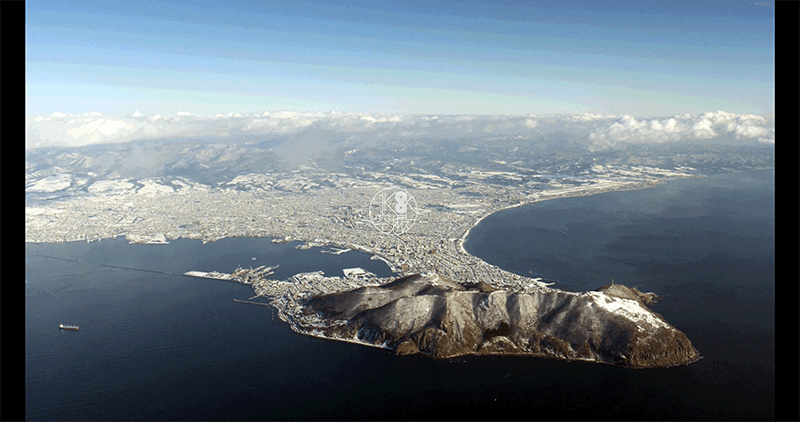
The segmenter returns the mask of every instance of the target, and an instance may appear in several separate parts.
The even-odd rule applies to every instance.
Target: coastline
[[[660,180],[658,181],[626,182],[616,182],[612,184],[604,186],[606,188],[581,195],[585,191],[590,188],[598,189],[591,187],[570,188],[554,192],[548,191],[535,194],[533,200],[523,201],[517,204],[501,208],[490,212],[479,218],[456,240],[458,249],[464,254],[472,257],[463,246],[471,230],[475,228],[481,221],[490,216],[505,210],[511,209],[538,202],[556,199],[587,196],[598,194],[613,192],[635,190],[654,187],[664,182]],[[541,198],[547,192],[547,197]],[[697,176],[688,176],[691,177],[699,177]]]
[[[320,233],[306,233],[295,231],[263,232],[258,236],[243,236],[253,238],[264,238],[285,239],[289,237],[294,241],[302,242],[300,249],[307,249],[313,246],[320,247],[339,247],[373,255],[371,259],[383,261],[392,273],[400,275],[435,272],[452,279],[458,279],[468,283],[491,279],[493,287],[518,291],[537,291],[557,290],[550,287],[554,283],[546,283],[537,278],[531,278],[510,272],[488,263],[466,251],[464,244],[471,230],[486,218],[500,211],[550,199],[586,196],[614,191],[633,190],[655,186],[661,181],[651,180],[640,181],[605,181],[599,185],[573,187],[533,193],[519,202],[491,210],[471,223],[459,237],[438,245],[421,235],[416,241],[426,250],[428,246],[439,251],[439,254],[431,255],[417,251],[407,255],[402,252],[400,244],[388,243],[380,248],[363,245],[363,239],[344,238],[340,239],[331,239],[309,236]],[[205,243],[235,236],[210,237],[186,237],[192,240],[200,240]],[[152,237],[128,233],[117,237],[123,236],[129,241]],[[414,233],[405,235],[409,237],[415,237]]]
[[[197,236],[187,237],[171,235],[169,240],[184,238],[195,240],[202,240],[203,244],[229,237],[288,239],[304,243],[298,246],[302,249],[313,247],[335,247],[353,250],[374,256],[370,259],[383,261],[392,273],[403,276],[413,273],[429,273],[434,272],[451,279],[455,279],[469,283],[490,280],[492,285],[497,288],[523,292],[559,290],[551,287],[554,283],[545,283],[539,278],[533,278],[513,273],[486,262],[482,259],[466,251],[464,245],[471,230],[488,217],[503,210],[514,208],[545,200],[573,197],[578,197],[610,192],[643,189],[659,185],[663,180],[648,179],[635,181],[607,181],[589,186],[571,187],[532,193],[518,202],[490,210],[482,216],[471,222],[458,238],[450,238],[446,241],[434,242],[422,235],[405,234],[421,245],[420,249],[404,255],[402,244],[389,242],[382,247],[366,246],[363,239],[347,235],[340,239],[332,239],[321,237],[319,231],[308,233],[289,228],[279,232],[262,231],[256,236],[226,236],[216,237]],[[146,236],[129,233],[116,237],[124,236],[126,240],[138,240]],[[62,243],[58,242],[25,242],[28,243]],[[681,175],[685,178],[693,175]]]
[[[774,389],[772,381],[763,381],[774,374],[774,363],[769,357],[774,337],[774,323],[771,328],[751,325],[743,327],[737,324],[743,319],[739,317],[743,312],[746,318],[769,316],[762,309],[749,306],[742,310],[737,306],[738,300],[707,301],[706,291],[699,292],[693,291],[688,281],[684,283],[665,283],[664,287],[652,288],[644,291],[672,294],[671,298],[661,301],[655,311],[661,314],[671,323],[684,332],[704,357],[696,364],[672,370],[630,371],[621,373],[617,367],[604,366],[598,362],[575,359],[575,364],[547,356],[533,357],[509,357],[495,358],[491,356],[467,356],[441,361],[430,360],[423,355],[408,357],[398,357],[392,352],[378,351],[379,347],[374,345],[320,336],[314,337],[303,334],[309,341],[295,339],[298,332],[286,329],[285,322],[276,319],[271,324],[267,309],[254,307],[245,307],[228,301],[218,308],[216,303],[211,301],[183,307],[188,309],[197,307],[201,305],[209,309],[219,309],[231,315],[229,325],[224,326],[231,331],[221,333],[233,344],[241,347],[230,347],[231,352],[236,359],[227,359],[226,365],[232,362],[241,366],[229,369],[225,368],[226,373],[245,373],[254,368],[258,371],[258,379],[275,390],[267,392],[274,395],[286,391],[305,391],[301,388],[319,388],[313,391],[324,397],[325,389],[319,385],[324,383],[306,383],[307,377],[300,374],[291,377],[293,389],[285,388],[288,378],[276,381],[269,377],[278,375],[268,362],[287,362],[287,358],[297,359],[299,363],[292,366],[286,365],[287,370],[303,370],[310,367],[309,372],[321,373],[335,382],[354,374],[372,374],[376,371],[395,376],[381,378],[387,386],[369,384],[364,384],[368,394],[371,390],[378,389],[380,393],[397,391],[395,380],[408,378],[409,390],[416,388],[422,397],[427,398],[431,383],[451,382],[444,385],[457,391],[461,388],[471,388],[467,392],[470,399],[484,393],[485,388],[480,385],[494,385],[505,389],[497,392],[497,405],[510,406],[525,404],[531,400],[529,392],[525,394],[525,387],[531,384],[529,374],[541,374],[541,394],[536,395],[546,403],[552,398],[558,400],[561,394],[576,398],[599,385],[598,393],[601,400],[594,402],[601,407],[606,403],[621,399],[621,403],[633,403],[635,398],[636,406],[653,397],[653,392],[676,398],[663,403],[663,408],[654,408],[653,413],[659,410],[664,417],[685,418],[713,418],[720,415],[720,409],[726,409],[723,415],[734,419],[736,414],[763,415],[768,419],[770,415],[768,411]],[[174,291],[175,296],[182,300],[185,293],[199,294],[210,288],[216,288],[218,282],[189,285],[188,289],[182,290],[180,279],[166,284],[179,286]],[[196,329],[198,336],[181,336],[186,342],[202,336],[220,336],[201,324],[193,324],[186,328]],[[717,287],[703,284],[709,294],[718,293],[713,297],[726,299],[731,298],[731,289],[723,285]],[[743,335],[747,338],[766,338],[765,347],[750,351],[749,342],[730,341]],[[148,255],[161,252],[147,247],[129,247],[122,236],[117,241],[123,253],[129,249]],[[602,385],[615,385],[614,378],[621,374],[634,380],[622,388],[603,389]],[[67,395],[72,394],[75,385],[81,386],[85,384],[74,383],[67,377],[62,377],[56,386],[63,388]],[[43,300],[34,301],[35,307],[40,308],[54,300],[66,303],[61,299],[55,299],[43,290],[37,290]],[[241,290],[241,286],[223,283],[232,291],[231,297],[246,299],[250,290]],[[249,260],[244,251],[241,259],[230,259],[224,265],[206,269],[224,271],[229,266],[234,267],[243,259]],[[328,347],[322,340],[339,341],[370,347],[372,349],[360,349],[341,344]],[[172,247],[189,257],[195,255],[181,247],[190,243],[173,242]],[[227,253],[226,248],[219,247],[228,244],[224,242],[205,245],[208,250],[214,249]],[[213,365],[219,361],[218,356],[201,361],[206,366],[213,369]],[[192,374],[196,372],[197,365],[192,365],[193,361],[182,362],[189,370],[184,373]],[[700,315],[692,314],[692,306],[698,303],[705,303]],[[84,353],[84,359],[92,353],[103,357],[104,350],[93,348]],[[264,414],[274,414],[279,408],[270,401]],[[715,389],[708,389],[709,382],[692,382],[700,379],[710,380],[723,388]],[[401,396],[397,405],[397,409],[404,409],[408,401],[405,396]],[[51,338],[52,324],[46,325],[48,337],[42,337],[46,346]],[[342,403],[356,395],[346,389],[347,394],[337,398]],[[218,352],[214,344],[203,346],[200,342],[202,351]],[[45,264],[55,269],[58,261],[46,262],[30,262],[30,265]],[[543,203],[529,208],[532,213],[541,206],[550,207],[558,203]],[[733,289],[739,292],[736,298],[745,297],[748,289]],[[653,387],[643,392],[634,387],[648,384]],[[38,283],[37,289],[54,288],[51,284]],[[116,339],[122,332],[112,327],[112,339]],[[109,375],[116,375],[117,366],[106,368]],[[327,372],[325,364],[336,365],[335,372]],[[150,302],[149,295],[136,298],[146,304]],[[52,362],[40,359],[36,362],[44,363],[46,368],[52,367]],[[118,294],[122,289],[108,289],[107,295]],[[106,390],[98,390],[96,396],[105,399]],[[86,281],[74,277],[73,284],[77,286]],[[185,266],[185,270],[202,269],[197,265]],[[257,246],[269,243],[269,239],[252,243]],[[761,392],[756,394],[748,386],[756,385]],[[495,403],[494,396],[486,399],[486,403],[490,405]],[[754,290],[762,291],[755,282],[749,284]],[[708,315],[719,318],[708,325]],[[296,243],[290,243],[286,249],[292,252]],[[353,367],[342,367],[339,362],[348,362]],[[656,194],[662,189],[670,189],[666,187],[660,187],[651,191]],[[170,322],[162,318],[154,323],[163,324]],[[753,336],[764,332],[773,334],[762,337]],[[675,274],[686,273],[684,269],[676,268]],[[294,347],[275,347],[276,344],[288,344]],[[179,308],[172,304],[165,305],[165,309]],[[253,356],[261,360],[254,365],[251,361]],[[689,410],[684,414],[678,413],[684,406]],[[59,321],[70,322],[63,318],[55,318],[56,325]],[[199,247],[199,242],[191,242],[192,248]],[[159,357],[167,354],[155,348],[153,353],[163,353]],[[92,295],[93,291],[81,289],[85,294]],[[693,295],[685,296],[678,293],[687,291]],[[250,300],[267,302],[263,297]],[[592,362],[596,365],[584,365],[579,362]],[[34,314],[31,308],[31,319],[41,316]],[[509,215],[499,215],[498,219],[506,219]],[[73,340],[73,336],[60,336],[68,340]],[[152,382],[142,377],[138,382]],[[522,209],[509,211],[514,214],[521,212]],[[473,219],[486,216],[472,214]],[[472,405],[469,401],[465,400],[461,405]],[[313,419],[315,414],[301,415]],[[259,346],[254,356],[251,349]],[[145,370],[139,373],[150,375],[145,366]],[[113,397],[114,391],[112,387],[108,396]],[[309,253],[316,255],[317,251],[312,249]],[[313,367],[309,362],[320,362]],[[358,372],[368,367],[371,371]],[[79,344],[85,345],[89,343],[82,340]],[[73,371],[71,367],[65,365],[68,371]],[[40,405],[38,409],[50,409]],[[590,398],[599,397],[589,393]],[[578,198],[567,201],[582,201]],[[34,283],[29,273],[29,282]],[[229,302],[232,307],[223,307]],[[733,308],[738,312],[727,312]],[[47,312],[54,312],[50,306]],[[628,196],[627,192],[618,196]],[[704,296],[694,296],[700,292]],[[267,365],[259,365],[262,360]],[[430,399],[430,403],[435,403],[435,399]],[[108,345],[116,344],[109,340]],[[209,383],[212,389],[216,384]],[[54,253],[48,255],[63,256]],[[337,275],[331,271],[327,271],[332,275]],[[563,279],[556,275],[554,279]],[[96,365],[91,368],[103,368]],[[672,410],[677,413],[665,413]],[[38,383],[42,378],[35,378]],[[675,392],[682,393],[676,397]],[[736,388],[725,388],[732,385]],[[396,369],[396,373],[388,372]],[[584,404],[579,399],[579,405]],[[638,195],[635,191],[631,195]],[[473,250],[479,251],[473,246]]]

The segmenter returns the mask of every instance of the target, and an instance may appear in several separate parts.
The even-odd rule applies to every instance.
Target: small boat
[[[74,325],[71,325],[59,324],[59,328],[61,329],[70,330],[75,330],[75,331],[79,330],[79,327]]]

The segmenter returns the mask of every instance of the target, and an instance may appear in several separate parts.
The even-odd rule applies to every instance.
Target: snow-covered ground
[[[601,292],[586,292],[581,294],[593,298],[587,303],[591,306],[595,305],[609,312],[619,314],[638,322],[644,322],[651,326],[663,328],[667,328],[670,326],[657,317],[649,310],[645,308],[638,302],[634,300],[621,298],[607,295]],[[640,325],[639,330],[645,331]]]

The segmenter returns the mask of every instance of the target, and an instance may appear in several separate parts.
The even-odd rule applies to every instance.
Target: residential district
[[[509,172],[453,171],[443,176],[413,173],[398,175],[369,172],[357,176],[306,169],[284,174],[246,174],[212,187],[179,177],[168,182],[158,179],[96,181],[81,194],[72,195],[69,199],[26,206],[26,242],[98,241],[123,235],[132,243],[162,244],[178,238],[200,239],[205,243],[228,237],[270,237],[275,242],[302,241],[300,248],[320,247],[335,248],[321,251],[336,254],[350,249],[367,253],[384,262],[398,275],[435,272],[445,277],[467,283],[489,280],[497,287],[520,291],[546,288],[546,283],[507,272],[465,252],[464,242],[472,228],[485,217],[500,210],[542,200],[648,187],[672,178],[693,176],[692,168],[668,170],[644,167],[618,168],[595,166],[590,173],[577,177],[540,177]],[[402,214],[388,213],[388,218],[404,218],[402,230],[388,230],[378,221],[377,192],[386,189],[405,192]],[[47,183],[37,180],[39,188]],[[63,188],[65,177],[58,180]]]

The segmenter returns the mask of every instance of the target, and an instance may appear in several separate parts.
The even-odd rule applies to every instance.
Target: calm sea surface
[[[200,241],[178,240],[166,245],[130,245],[121,239],[90,243],[26,244],[26,416],[28,420],[351,419],[774,419],[774,171],[752,171],[670,182],[651,189],[547,201],[501,212],[484,220],[470,235],[466,250],[510,271],[557,281],[556,287],[580,292],[615,281],[663,296],[652,308],[687,335],[705,359],[687,367],[647,370],[629,370],[596,364],[523,357],[470,357],[438,362],[421,356],[395,356],[389,351],[307,337],[294,333],[266,307],[233,303],[254,295],[249,287],[231,282],[190,278],[176,275],[191,270],[231,272],[237,267],[281,264],[274,277],[281,279],[302,271],[324,270],[328,275],[341,275],[341,268],[359,266],[383,276],[391,275],[385,265],[355,251],[336,256],[272,243],[267,239],[226,239],[203,245]],[[58,330],[59,323],[80,325],[78,333]],[[100,265],[145,269],[151,272],[105,267]]]

